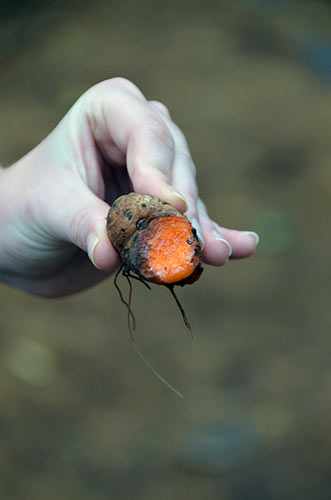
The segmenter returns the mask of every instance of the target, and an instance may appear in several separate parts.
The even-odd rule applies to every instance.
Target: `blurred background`
[[[330,283],[331,137],[331,2],[324,0],[256,0],[174,1],[14,1],[0,1],[0,161],[7,166],[25,154],[50,132],[78,97],[95,82],[114,76],[123,76],[135,82],[148,98],[163,101],[187,136],[198,171],[201,194],[215,220],[226,226],[256,231],[262,236],[258,252],[251,260],[231,262],[223,268],[207,268],[198,284],[177,290],[198,338],[196,350],[168,291],[156,286],[151,292],[134,282],[134,306],[137,322],[136,340],[145,356],[185,397],[181,401],[155,378],[137,356],[127,334],[126,313],[110,280],[74,297],[52,300],[37,298],[2,285],[0,291],[0,498],[6,500],[120,500],[215,499],[230,500],[327,499],[331,498],[331,450]]]

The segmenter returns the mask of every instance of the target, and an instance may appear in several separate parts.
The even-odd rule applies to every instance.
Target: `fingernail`
[[[182,194],[175,190],[170,186],[169,185],[169,189],[172,195],[180,199],[180,200],[184,202],[185,206],[185,210],[183,211],[187,211],[188,209],[188,205],[185,199]]]
[[[251,235],[254,239],[257,247],[257,244],[258,246],[260,240],[259,235],[255,232],[249,231],[245,231],[245,234]]]
[[[220,226],[215,222],[213,222],[214,227],[215,229],[212,233],[216,240],[220,241],[226,244],[229,250],[229,258],[232,254],[232,247],[230,243],[222,236],[222,230]]]
[[[96,268],[99,269],[99,268],[96,264],[94,258],[94,251],[96,247],[100,240],[99,239],[96,235],[92,233],[93,234],[89,234],[87,240],[87,245],[88,255],[91,261]]]
[[[232,247],[229,242],[225,239],[216,231],[216,230],[212,232],[212,233],[216,240],[221,242],[225,244],[227,246],[229,254],[229,258],[232,254]]]
[[[194,229],[196,230],[197,236],[201,245],[201,249],[203,250],[205,245],[203,236],[202,235],[200,225],[197,219],[193,218],[191,219],[191,223]]]

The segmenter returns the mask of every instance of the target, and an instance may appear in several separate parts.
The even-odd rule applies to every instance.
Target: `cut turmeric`
[[[174,290],[175,285],[182,286],[193,283],[200,278],[203,269],[201,263],[201,246],[195,230],[186,216],[167,203],[155,197],[133,193],[119,197],[110,208],[107,218],[107,232],[111,242],[120,255],[123,263],[115,277],[114,283],[119,293],[121,300],[126,306],[128,310],[128,326],[131,339],[138,354],[146,364],[159,379],[180,397],[183,396],[161,376],[150,364],[139,350],[133,336],[133,331],[135,327],[135,320],[131,307],[131,301],[132,287],[130,278],[137,279],[150,288],[148,282],[166,286],[173,296],[181,312],[184,321],[193,339],[192,329],[183,308]],[[119,287],[117,281],[120,271],[128,279],[129,287],[129,300],[125,300]]]
[[[124,266],[124,273],[133,273],[142,280],[165,285],[181,285],[190,284],[196,281],[202,273],[201,258],[201,246],[195,230],[187,218],[170,205],[154,197],[132,193],[119,197],[113,204],[109,211],[107,219],[107,230],[110,239],[122,258]]]

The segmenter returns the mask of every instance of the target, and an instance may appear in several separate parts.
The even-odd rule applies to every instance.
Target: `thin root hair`
[[[192,338],[193,342],[196,340],[192,330],[192,328],[185,312],[181,304],[177,295],[174,290],[174,286],[172,285],[168,285],[167,287],[170,291],[175,300],[178,307],[182,315],[183,320]]]
[[[130,279],[131,278],[135,279],[143,283],[147,288],[151,290],[151,288],[144,280],[139,277],[133,275],[129,272],[125,270],[123,263],[117,272],[114,279],[114,284],[119,294],[120,298],[122,302],[126,306],[128,311],[127,318],[128,329],[131,342],[136,351],[138,355],[144,363],[157,378],[167,387],[179,397],[183,399],[183,395],[176,389],[164,378],[160,374],[150,363],[141,352],[135,340],[133,333],[135,329],[136,324],[135,317],[133,313],[131,308],[132,298],[132,292],[133,288]],[[126,277],[129,285],[129,292],[128,301],[125,300],[121,291],[118,284],[118,277],[121,271],[124,276]],[[187,318],[183,310],[183,317]],[[188,327],[191,333],[191,326]],[[185,323],[186,325],[190,323]],[[180,305],[181,311],[182,309]]]

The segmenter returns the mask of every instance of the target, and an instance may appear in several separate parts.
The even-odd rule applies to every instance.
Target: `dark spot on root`
[[[187,239],[187,243],[188,245],[192,245],[194,242],[194,240],[192,239]]]
[[[131,210],[127,210],[124,212],[124,216],[128,218],[128,220],[131,220],[132,216],[132,212]]]
[[[192,228],[192,232],[195,238],[196,236],[197,238],[197,232],[195,228]]]
[[[137,230],[146,229],[150,221],[149,219],[143,219],[145,218],[138,220],[136,224],[136,226]]]
[[[166,265],[164,268],[166,271],[168,269]]]
[[[141,206],[143,207],[141,208],[146,208],[146,204],[144,203],[143,202]]]
[[[121,228],[121,231],[122,233],[126,233],[126,229],[125,228]]]

